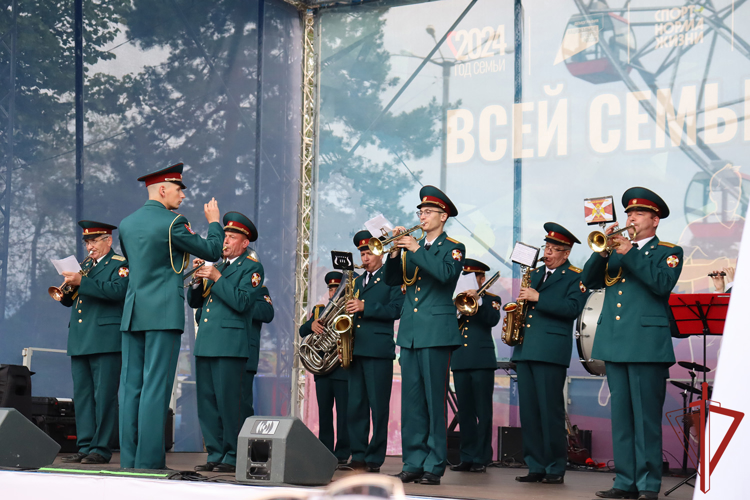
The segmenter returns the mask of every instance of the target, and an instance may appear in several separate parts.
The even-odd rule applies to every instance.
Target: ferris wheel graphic
[[[660,90],[669,89],[671,95],[675,95],[675,82],[690,72],[691,78],[702,81],[696,97],[695,122],[706,112],[706,82],[721,77],[715,65],[718,58],[733,57],[739,67],[750,61],[750,45],[735,32],[735,20],[750,12],[745,0],[717,2],[710,0],[688,0],[681,4],[661,5],[656,2],[633,2],[626,0],[619,2],[573,0],[579,12],[571,17],[567,23],[555,64],[564,64],[572,76],[594,84],[600,84],[621,81],[630,92],[651,91],[652,98]],[[733,161],[729,158],[721,158],[711,147],[706,138],[706,125],[696,127],[693,142],[688,135],[686,119],[680,131],[670,130],[666,134],[680,133],[679,149],[703,171],[695,177],[701,183]],[[737,128],[744,119],[744,95],[710,107],[733,109],[735,119],[711,126]],[[640,100],[640,105],[657,125],[657,107],[648,100]],[[747,198],[745,194],[736,189],[732,196]]]

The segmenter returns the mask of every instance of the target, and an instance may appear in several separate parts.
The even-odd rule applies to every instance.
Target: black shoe
[[[428,485],[440,485],[441,477],[429,472],[425,472],[419,482],[419,484]]]
[[[634,492],[631,492],[614,488],[610,489],[596,492],[596,496],[607,499],[638,499],[638,494]]]
[[[455,471],[463,472],[468,471],[470,470],[473,464],[470,462],[463,462],[463,461],[459,463],[460,464],[450,466],[450,470]]]
[[[233,465],[224,463],[220,463],[213,468],[213,472],[222,473],[235,473],[237,468]]]
[[[477,473],[485,473],[486,471],[486,465],[476,464],[477,463],[473,464],[469,470],[470,472]]]
[[[107,464],[110,460],[97,453],[92,453],[80,460],[80,464]]]
[[[198,465],[193,468],[197,472],[209,472],[213,471],[215,467],[220,464],[217,462],[207,462],[206,464]]]
[[[564,482],[564,476],[560,475],[546,474],[544,478],[540,481],[544,484],[563,484]]]
[[[410,472],[401,470],[401,472],[393,476],[399,479],[404,483],[412,483],[412,482],[416,483],[420,481],[424,474],[423,472]]]
[[[75,454],[61,458],[61,462],[66,463],[80,463],[82,459],[86,457],[88,455],[85,453],[79,452]]]
[[[346,459],[338,459],[338,465],[347,465],[349,462],[348,458]]]
[[[525,476],[516,476],[514,480],[521,482],[540,482],[544,479],[545,475],[544,473],[530,473]]]
[[[366,466],[366,471],[369,473],[380,473],[380,465],[373,463],[367,463]]]
[[[658,498],[658,492],[648,491],[641,491],[638,497],[637,496],[637,500],[657,500]]]
[[[367,466],[364,461],[357,461],[353,460],[346,464],[346,467],[350,468],[353,470],[365,470]]]

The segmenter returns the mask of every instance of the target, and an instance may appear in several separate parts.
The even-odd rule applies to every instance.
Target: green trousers
[[[176,372],[181,340],[181,330],[158,331],[123,332],[122,357],[122,367],[120,383],[120,463],[122,468],[153,469],[165,469],[165,424]]]
[[[382,466],[386,456],[390,401],[393,375],[393,359],[356,356],[349,369],[349,404],[348,409],[349,431],[353,461]],[[372,437],[370,440],[370,421],[372,417]]]
[[[196,356],[196,385],[198,416],[208,454],[207,462],[225,463],[231,465],[236,465],[237,440],[243,420],[243,386],[246,358],[230,357],[212,357]]]
[[[75,407],[77,444],[81,453],[89,454],[96,453],[109,460],[112,454],[109,445],[117,427],[118,418],[117,411],[117,399],[121,365],[121,352],[113,352],[78,356],[71,356],[71,369],[73,381],[73,396]]]
[[[319,439],[336,457],[340,461],[348,460],[351,453],[347,414],[348,398],[348,381],[335,379],[324,376],[315,377],[316,392],[319,414]],[[336,409],[336,423],[335,446],[334,441],[333,407],[335,403]]]
[[[531,361],[519,361],[516,368],[519,394],[520,421],[522,430],[523,448],[524,459],[529,468],[529,473],[536,473],[556,475],[564,475],[567,461],[567,446],[565,418],[564,389],[567,367],[550,363]]]
[[[444,474],[447,462],[446,400],[448,387],[451,347],[409,348],[402,347],[400,357],[402,380],[401,390],[402,450],[403,470],[407,472],[429,472],[439,476]]]
[[[476,370],[453,370],[453,377],[458,403],[458,412],[460,431],[460,454],[462,462],[486,465],[492,461],[492,425],[493,411],[494,369],[478,369]]]
[[[662,363],[619,363],[605,362],[607,376],[611,397],[611,416],[614,458],[616,473],[614,487],[626,491],[659,491],[661,487],[662,471],[662,428],[663,408],[666,392],[666,383],[669,373],[669,365]]]
[[[256,372],[254,371],[245,370],[243,374],[242,387],[242,423],[248,418],[254,415],[253,387],[254,379]]]

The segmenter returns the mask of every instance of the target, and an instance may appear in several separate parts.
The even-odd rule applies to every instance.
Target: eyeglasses
[[[87,239],[83,239],[84,246],[92,245],[98,242],[102,241],[108,237],[109,236],[101,236],[96,238],[85,240]]]
[[[445,213],[445,212],[437,210],[419,210],[415,212],[417,216],[420,217],[423,215],[429,217],[431,214],[436,213],[440,214]]]
[[[566,251],[569,249],[557,247],[553,247],[548,245],[543,245],[544,250],[545,252],[548,250],[555,253],[561,253]]]

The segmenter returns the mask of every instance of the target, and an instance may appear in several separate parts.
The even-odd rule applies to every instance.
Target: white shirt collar
[[[633,243],[638,243],[640,249],[644,248],[648,243],[650,241],[655,237],[655,235],[651,235],[653,236],[649,237],[639,240]]]
[[[231,264],[239,258],[239,256],[229,259],[227,259],[227,265],[229,265]]]
[[[548,272],[552,274],[554,273],[557,268],[553,269],[551,269],[545,265],[545,275]]]

